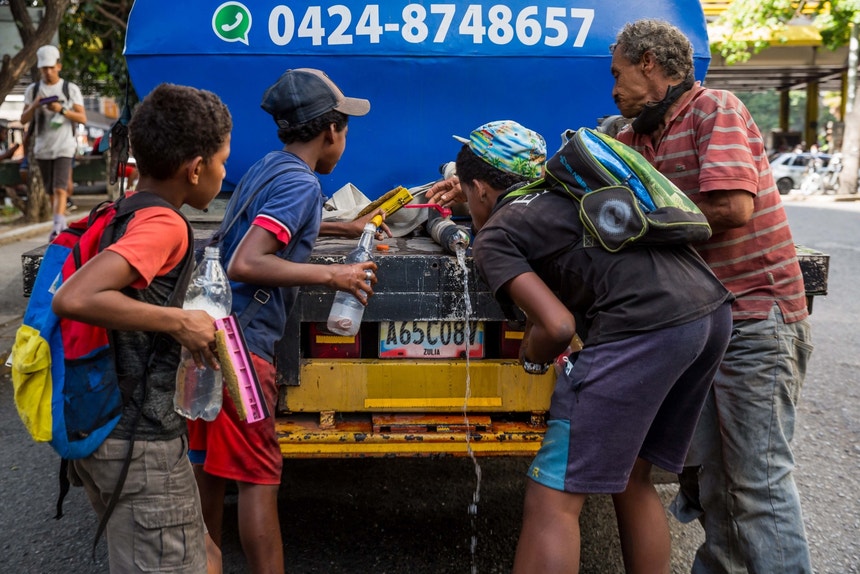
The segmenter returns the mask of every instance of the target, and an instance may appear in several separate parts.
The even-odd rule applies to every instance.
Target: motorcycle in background
[[[813,160],[809,164],[801,182],[800,190],[803,195],[811,195],[818,194],[822,195],[831,194],[837,194],[839,187],[839,178],[843,165],[841,154],[838,153],[833,155],[826,167],[822,169],[820,160]]]

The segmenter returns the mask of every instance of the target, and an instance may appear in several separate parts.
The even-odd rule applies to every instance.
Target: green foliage
[[[767,134],[771,131],[779,127],[779,120],[777,111],[779,108],[779,94],[772,91],[766,92],[736,92],[737,97],[742,100],[749,110],[763,135]],[[792,124],[791,129],[796,129]]]
[[[848,45],[852,23],[860,22],[860,0],[825,0],[814,2],[803,0],[773,0],[741,1],[735,0],[725,11],[715,23],[732,31],[716,48],[729,64],[746,61],[754,54],[759,52],[771,44],[766,38],[780,39],[780,31],[784,30],[788,22],[795,18],[808,18],[819,31],[825,46],[831,50]]]
[[[719,18],[716,24],[726,26],[732,31],[719,47],[720,54],[724,57],[729,64],[748,60],[752,54],[760,52],[769,45],[769,41],[756,39],[761,37],[768,38],[771,32],[778,30],[795,15],[794,0],[761,0],[757,2],[733,2]]]
[[[103,0],[78,0],[64,17],[59,30],[65,64],[63,72],[64,77],[78,84],[85,93],[112,96],[121,101],[125,98],[127,79],[127,65],[122,53],[125,41],[126,25],[132,2],[128,0],[109,1]],[[132,87],[130,95],[132,102],[137,101]]]
[[[9,205],[5,205],[0,206],[0,220],[4,221],[11,220],[20,216],[20,211],[16,207]]]
[[[765,92],[736,92],[737,97],[742,100],[752,115],[761,132],[765,136],[773,130],[779,129],[779,119],[778,115],[780,94],[774,91]],[[806,91],[794,90],[789,93],[790,103],[789,131],[803,131],[805,119],[806,99]],[[839,122],[827,106],[819,106],[819,115],[817,119],[818,125],[822,132],[824,127],[830,122]]]

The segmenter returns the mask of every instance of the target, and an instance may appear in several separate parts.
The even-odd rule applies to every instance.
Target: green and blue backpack
[[[658,245],[696,243],[705,241],[711,237],[711,229],[705,216],[689,198],[635,150],[608,135],[589,128],[565,131],[563,147],[546,161],[544,177],[507,194],[504,201],[543,190],[551,190],[569,197],[577,204],[580,218],[586,231],[583,242],[586,247],[597,243],[609,252],[617,252],[631,245]]]

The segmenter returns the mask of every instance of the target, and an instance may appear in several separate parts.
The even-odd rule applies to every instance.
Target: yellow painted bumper
[[[287,387],[282,402],[284,409],[291,412],[311,412],[332,411],[345,412],[462,412],[465,404],[470,412],[531,412],[548,410],[554,382],[552,371],[544,375],[528,375],[515,360],[495,360],[469,361],[468,369],[464,360],[445,361],[349,359],[314,359],[302,361],[299,386]]]
[[[530,376],[513,360],[490,360],[474,361],[454,360],[448,361],[341,359],[302,360],[299,386],[285,386],[276,425],[278,437],[284,457],[467,456],[471,453],[477,456],[532,456],[539,447],[545,430],[544,415],[548,409],[554,383],[554,375]]]
[[[470,417],[468,429],[452,424],[435,424],[423,415],[399,417],[398,424],[387,426],[369,414],[334,414],[335,421],[329,428],[323,428],[318,417],[310,414],[280,416],[275,424],[282,453],[287,458],[405,457],[410,456],[467,456],[470,452],[476,456],[531,456],[538,451],[545,431],[542,417],[536,417],[535,424],[524,422],[487,421],[488,417],[477,420]]]

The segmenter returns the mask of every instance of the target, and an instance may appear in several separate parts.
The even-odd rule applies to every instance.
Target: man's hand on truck
[[[449,206],[455,203],[464,203],[468,200],[461,188],[459,180],[457,176],[453,176],[436,182],[425,194],[425,198],[427,202],[437,203],[442,206]]]

